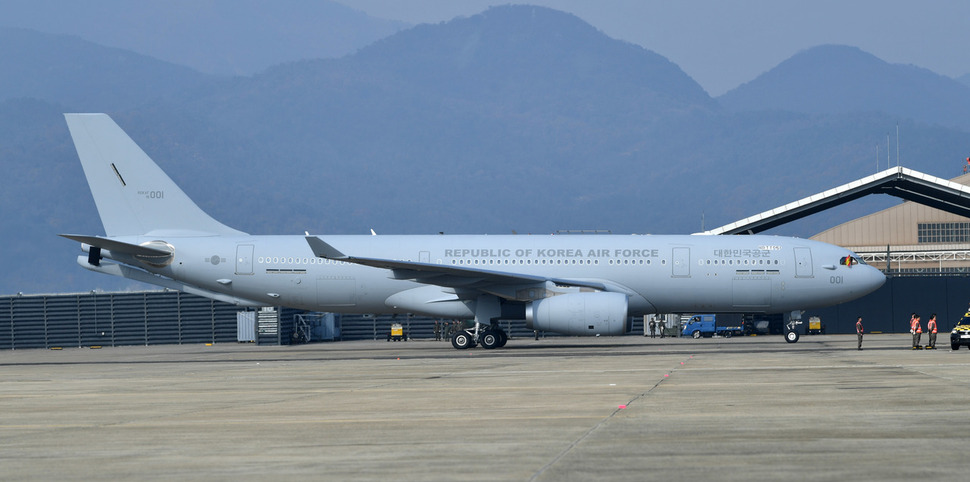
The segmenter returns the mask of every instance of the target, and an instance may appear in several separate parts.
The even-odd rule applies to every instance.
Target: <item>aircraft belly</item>
[[[734,280],[732,284],[733,306],[737,308],[752,308],[763,309],[771,306],[772,285],[770,280],[766,279],[744,279],[742,280]]]
[[[450,292],[438,286],[432,285],[426,285],[392,294],[383,302],[387,307],[397,310],[402,310],[407,312],[458,319],[475,317],[475,315],[466,302],[462,301],[454,292]]]
[[[357,305],[357,280],[351,276],[322,276],[317,278],[316,283],[316,302],[318,306],[322,308],[329,307],[349,307]]]
[[[730,286],[730,280],[719,277],[708,277],[701,274],[690,278],[665,278],[662,282],[656,283],[649,292],[644,294],[656,305],[656,312],[660,313],[730,311],[735,308]]]

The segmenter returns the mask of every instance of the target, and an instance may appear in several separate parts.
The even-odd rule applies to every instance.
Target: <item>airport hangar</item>
[[[841,224],[816,235],[810,239],[846,247],[859,254],[863,261],[882,270],[887,276],[887,282],[877,291],[857,300],[828,308],[805,311],[802,320],[818,315],[825,324],[827,333],[854,333],[856,317],[863,316],[866,332],[905,333],[909,331],[910,312],[920,313],[924,324],[932,313],[937,313],[940,332],[948,332],[967,313],[970,300],[970,173],[947,180],[902,167],[894,167],[730,224],[710,230],[708,234],[751,234],[763,231],[871,194],[887,194],[904,199],[905,203]]]
[[[909,312],[918,312],[926,319],[932,313],[938,313],[940,332],[949,331],[968,309],[970,293],[970,173],[948,181],[902,167],[895,167],[706,232],[713,235],[757,233],[871,194],[889,194],[906,200],[903,204],[839,225],[811,238],[851,249],[867,263],[880,268],[887,274],[887,284],[864,298],[828,308],[805,311],[803,321],[817,315],[825,323],[826,333],[854,333],[856,316],[863,316],[867,332],[908,333]],[[180,292],[162,291],[1,296],[0,301],[0,349],[242,342],[274,345],[326,340],[382,339],[388,336],[392,323],[401,323],[411,338],[433,338],[435,320],[430,318],[317,314],[281,308],[241,312],[237,306]],[[521,322],[502,322],[513,337],[534,336]],[[637,320],[634,332],[642,330],[642,320]]]

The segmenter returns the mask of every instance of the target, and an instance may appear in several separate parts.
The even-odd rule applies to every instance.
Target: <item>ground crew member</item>
[[[657,328],[659,332],[662,339],[665,338],[666,332],[666,320],[665,320],[661,318],[657,320]]]
[[[913,343],[912,350],[918,350],[923,348],[920,344],[920,340],[922,331],[920,320],[920,316],[914,314],[913,319],[911,331],[913,334]]]
[[[933,313],[930,318],[927,325],[928,336],[929,340],[926,349],[935,349],[935,347],[937,336],[937,326],[936,315],[937,314]]]
[[[915,311],[914,313],[911,313],[910,324],[910,334],[913,335],[915,334],[914,324],[916,315]]]
[[[863,333],[864,331],[862,321],[862,316],[858,316],[856,324],[856,329],[858,341],[858,345],[857,349],[862,350]]]
[[[651,319],[649,323],[650,336],[651,338],[655,338],[656,328],[656,321],[655,319]]]

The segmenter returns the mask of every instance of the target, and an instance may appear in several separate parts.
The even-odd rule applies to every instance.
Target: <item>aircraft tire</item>
[[[786,342],[791,343],[795,343],[797,342],[799,338],[799,334],[795,331],[789,331],[785,333],[785,338]]]
[[[471,335],[467,331],[461,330],[452,335],[451,341],[454,348],[461,350],[473,347],[474,345]]]
[[[508,334],[502,330],[500,329],[496,331],[500,336],[500,342],[498,346],[500,348],[505,346],[508,340]]]
[[[496,330],[486,330],[481,336],[479,341],[482,347],[486,349],[494,349],[499,347],[501,343],[501,337]]]

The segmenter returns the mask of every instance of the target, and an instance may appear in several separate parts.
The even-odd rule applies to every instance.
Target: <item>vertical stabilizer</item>
[[[217,221],[201,210],[107,114],[64,114],[107,236],[141,235],[153,232],[172,234],[244,234]]]

